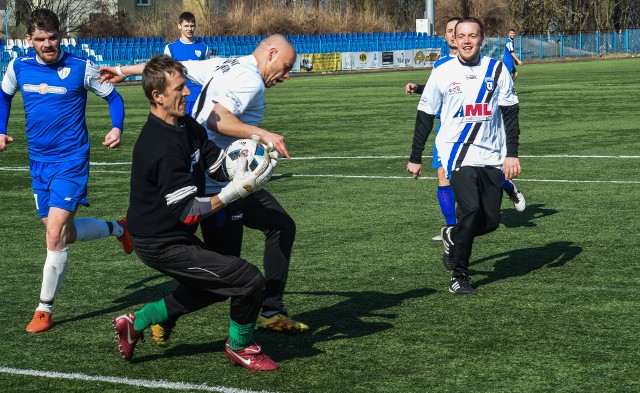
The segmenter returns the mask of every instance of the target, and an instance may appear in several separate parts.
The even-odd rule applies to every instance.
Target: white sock
[[[36,311],[42,311],[47,312],[51,314],[52,312],[52,304],[51,304],[40,302],[37,308],[36,307]]]
[[[109,229],[107,222],[93,218],[79,218],[74,220],[74,224],[77,232],[76,241],[86,241],[91,240],[98,239],[110,236]]]
[[[43,270],[43,277],[41,289],[40,299],[43,306],[49,305],[50,306],[58,292],[67,271],[68,253],[68,249],[66,248],[60,251],[55,251],[47,250],[47,256]]]

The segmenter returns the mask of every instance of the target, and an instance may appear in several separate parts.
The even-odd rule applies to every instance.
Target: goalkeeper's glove
[[[248,160],[242,156],[238,161],[234,177],[220,192],[218,196],[222,203],[227,205],[260,189],[266,184],[271,177],[273,172],[273,166],[268,161],[262,161],[261,164],[252,171],[248,169]]]
[[[278,165],[279,155],[278,151],[274,148],[273,142],[269,142],[266,147],[266,150],[270,158],[270,162],[273,168],[274,166],[274,168]],[[257,143],[262,143],[260,144],[264,145],[261,140],[259,136],[255,135],[251,135],[251,139]]]

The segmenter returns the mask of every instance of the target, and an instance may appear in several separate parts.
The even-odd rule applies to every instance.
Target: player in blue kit
[[[54,325],[51,316],[53,301],[59,290],[67,270],[68,260],[68,244],[75,242],[114,236],[121,242],[126,253],[132,253],[131,241],[123,221],[104,221],[93,218],[74,218],[79,205],[88,206],[87,187],[89,168],[89,136],[85,121],[85,112],[88,90],[105,99],[109,104],[112,126],[101,145],[109,148],[117,148],[120,144],[124,118],[124,107],[122,98],[111,84],[98,84],[98,68],[89,61],[61,51],[60,42],[59,20],[56,14],[47,9],[36,9],[28,17],[26,39],[36,52],[12,60],[9,64],[0,89],[0,151],[4,151],[14,139],[6,133],[12,97],[20,90],[24,103],[31,176],[36,208],[45,226],[47,254],[44,265],[40,301],[33,318],[26,331],[34,333],[48,330]]]
[[[183,12],[179,17],[179,21],[178,28],[181,32],[181,36],[178,40],[166,45],[164,53],[179,61],[190,60],[205,60],[208,56],[208,49],[207,45],[195,39],[194,35],[196,27],[196,17],[190,12]],[[187,96],[187,102],[186,113],[190,115],[202,88],[202,86],[187,79],[187,88],[191,91],[191,95]]]
[[[518,75],[518,73],[515,67],[515,64],[520,65],[524,64],[522,62],[515,53],[514,40],[516,33],[514,29],[509,30],[508,38],[505,43],[503,57],[503,63],[511,75],[512,73],[513,80],[515,81]]]

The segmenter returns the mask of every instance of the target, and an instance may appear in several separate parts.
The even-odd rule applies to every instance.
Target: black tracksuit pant
[[[212,304],[231,298],[230,316],[232,320],[241,325],[252,323],[256,320],[263,300],[264,279],[259,269],[241,258],[225,256],[207,249],[200,239],[195,236],[182,236],[166,238],[140,238],[132,236],[134,249],[139,258],[148,266],[178,281],[179,285],[174,292],[164,298],[170,322],[175,322],[180,316],[200,309]]]
[[[264,266],[265,286],[264,300],[262,308],[263,312],[276,311],[285,311],[283,296],[287,280],[292,249],[295,238],[296,228],[294,221],[279,203],[268,191],[262,189],[233,203],[222,212],[206,219],[200,224],[204,242],[209,249],[225,255],[240,256],[242,241],[243,226],[262,231],[265,236],[265,243],[263,259]]]
[[[456,212],[457,222],[453,231],[454,251],[454,260],[456,265],[453,271],[453,277],[469,276],[469,264],[474,238],[496,230],[500,222],[500,211],[502,196],[502,179],[501,170],[493,167],[480,167],[465,166],[452,171],[450,181],[456,201]]]

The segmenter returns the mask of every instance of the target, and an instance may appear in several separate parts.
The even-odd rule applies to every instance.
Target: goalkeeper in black
[[[186,97],[190,94],[186,84],[186,72],[180,63],[165,55],[153,57],[144,68],[142,85],[151,107],[148,119],[142,130],[134,148],[132,161],[130,203],[127,215],[127,226],[131,234],[135,252],[145,264],[178,281],[179,285],[173,292],[157,302],[148,304],[135,313],[126,313],[113,320],[120,352],[125,360],[131,360],[136,343],[141,339],[146,328],[231,298],[229,336],[225,348],[226,356],[235,363],[254,371],[276,370],[279,366],[266,355],[252,339],[256,321],[263,300],[264,278],[257,267],[240,258],[224,256],[208,250],[199,238],[195,236],[196,224],[207,216],[240,198],[244,197],[261,188],[269,179],[276,163],[267,161],[252,171],[248,170],[246,159],[241,159],[234,178],[219,194],[212,197],[204,197],[205,175],[220,180],[225,180],[221,167],[225,153],[207,138],[206,130],[185,113]]]

